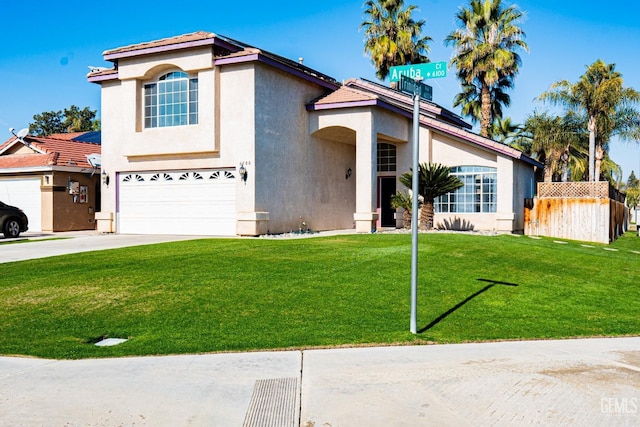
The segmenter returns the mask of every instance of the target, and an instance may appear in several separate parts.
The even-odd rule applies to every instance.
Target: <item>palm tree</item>
[[[525,15],[514,6],[504,7],[501,0],[470,0],[469,8],[461,8],[456,15],[459,27],[445,38],[445,44],[454,46],[454,55],[450,65],[455,66],[457,75],[463,86],[463,90],[468,90],[475,86],[480,102],[480,134],[488,137],[496,109],[496,98],[492,99],[492,92],[499,88],[512,88],[514,76],[518,73],[521,60],[517,50],[522,49],[528,52],[528,47],[524,40],[525,34],[518,25]]]
[[[612,136],[617,136],[623,140],[635,140],[640,139],[640,111],[636,108],[640,99],[640,93],[633,89],[623,87],[622,73],[615,71],[615,64],[606,64],[601,60],[597,60],[591,65],[587,67],[587,71],[582,75],[577,83],[573,84],[566,80],[558,81],[551,86],[550,90],[542,94],[539,99],[558,105],[564,106],[567,110],[577,115],[581,114],[585,116],[586,127],[589,133],[589,181],[596,181],[600,179],[600,171],[602,162],[608,149],[607,145]]]
[[[509,145],[510,141],[518,138],[522,131],[522,126],[518,124],[513,123],[511,117],[502,118],[500,117],[496,117],[493,122],[489,133],[489,137],[493,139],[506,145]]]
[[[425,23],[424,20],[414,21],[411,16],[413,11],[418,7],[414,5],[407,6],[404,10],[404,0],[369,0],[364,3],[365,9],[365,20],[360,27],[365,29],[365,51],[371,58],[376,68],[376,74],[379,79],[383,80],[388,76],[390,67],[400,65],[423,63],[430,62],[426,55],[430,50],[428,43],[433,40],[428,36],[420,37]]]
[[[429,230],[433,228],[434,202],[435,198],[454,191],[463,186],[463,182],[458,178],[450,173],[450,168],[440,164],[422,163],[419,165],[418,190],[419,195],[423,197],[423,202],[420,211],[420,218],[419,223],[421,228]],[[402,174],[399,178],[400,182],[407,188],[412,188],[412,169]]]
[[[525,153],[534,157],[544,165],[543,178],[545,182],[552,182],[554,177],[561,176],[561,181],[567,181],[571,164],[580,156],[575,155],[580,152],[580,135],[576,130],[576,123],[573,115],[567,115],[563,117],[550,115],[546,112],[541,113],[536,111],[526,118],[521,138],[518,142]],[[526,143],[522,145],[522,139],[527,139]]]
[[[455,96],[453,106],[455,107],[462,106],[461,112],[464,116],[468,116],[474,124],[480,122],[482,118],[482,110],[481,87],[479,82],[468,84],[463,82],[461,85],[462,91]],[[503,107],[509,107],[511,99],[509,95],[506,91],[512,88],[513,84],[513,80],[503,76],[490,90],[491,125],[486,136],[492,138],[493,136],[492,131],[496,121],[501,119],[503,114]]]
[[[403,209],[402,216],[403,214],[403,228],[410,228],[413,204],[413,200],[411,194],[407,191],[402,192],[398,192],[391,197],[391,207],[394,209]]]
[[[626,198],[625,200],[627,205],[630,209],[635,210],[640,203],[640,188],[638,187],[626,188]],[[638,220],[636,216],[635,221],[638,228]]]

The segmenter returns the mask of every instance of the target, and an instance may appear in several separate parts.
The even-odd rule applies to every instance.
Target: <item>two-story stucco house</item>
[[[105,51],[104,59],[113,63],[113,69],[97,70],[88,75],[88,80],[102,86],[102,171],[109,178],[103,180],[101,212],[96,214],[99,230],[122,233],[162,233],[208,235],[257,235],[303,229],[319,230],[350,229],[365,232],[397,224],[388,199],[402,187],[397,178],[411,167],[412,127],[412,97],[376,83],[356,79],[341,83],[302,64],[212,33],[198,32]],[[466,184],[462,189],[437,201],[435,222],[462,220],[478,229],[508,231],[523,230],[524,199],[533,196],[535,162],[518,151],[470,132],[470,126],[452,113],[431,102],[422,102],[420,120],[420,162],[446,163]]]

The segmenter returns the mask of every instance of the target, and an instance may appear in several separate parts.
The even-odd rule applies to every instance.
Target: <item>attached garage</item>
[[[119,234],[160,234],[236,236],[236,177],[233,169],[215,169],[213,170],[193,170],[150,172],[123,172],[118,175],[118,202],[117,217]]]
[[[0,201],[10,205],[15,206],[23,210],[27,216],[29,221],[29,232],[38,232],[42,231],[42,226],[41,217],[42,213],[41,186],[41,177],[12,178],[0,178]]]

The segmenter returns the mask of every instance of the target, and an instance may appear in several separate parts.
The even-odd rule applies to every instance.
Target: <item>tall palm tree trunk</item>
[[[544,165],[543,172],[544,170],[544,181],[545,183],[554,181],[553,180],[553,176],[554,172],[551,157],[547,157],[545,160]]]
[[[600,177],[600,171],[602,162],[604,158],[605,151],[603,147],[599,144],[597,144],[595,148],[595,165],[594,169],[595,181],[599,181]]]
[[[588,121],[589,141],[589,182],[598,181],[599,174],[595,174],[595,150],[596,128],[596,116],[590,116]]]
[[[487,84],[483,83],[481,89],[481,113],[480,134],[485,137],[488,137],[491,124],[491,104],[492,106],[490,89]]]

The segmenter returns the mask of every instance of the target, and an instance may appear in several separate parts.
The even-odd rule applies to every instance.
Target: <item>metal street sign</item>
[[[414,80],[409,77],[402,75],[400,82],[400,91],[410,95],[418,94],[421,99],[429,101],[432,101],[433,92],[433,88],[430,86],[421,82]]]
[[[446,69],[447,63],[443,61],[441,62],[437,62],[418,64],[413,64],[401,66],[396,66],[390,67],[389,74],[390,82],[396,82],[400,81],[402,74],[416,80],[432,78],[439,78],[446,77]]]

